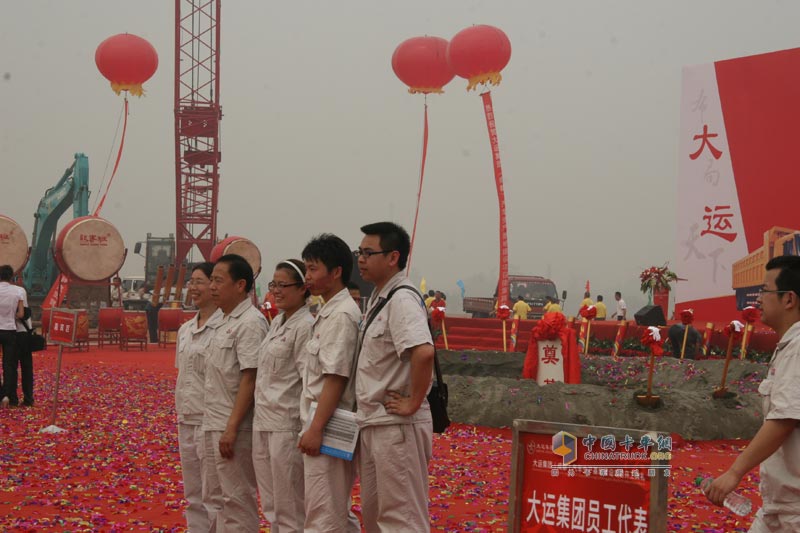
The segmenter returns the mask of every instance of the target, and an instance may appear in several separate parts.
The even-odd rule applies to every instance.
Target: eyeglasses
[[[386,254],[391,253],[395,250],[389,250],[375,251],[367,249],[365,250],[360,248],[352,252],[357,257],[364,257],[368,259],[370,257],[377,254]]]
[[[779,294],[794,292],[790,290],[769,290],[764,288],[760,288],[759,291],[759,295],[768,294],[768,293]]]
[[[288,287],[305,285],[303,282],[288,283],[282,282],[268,282],[268,288],[271,292],[278,288],[282,290],[286,289]]]

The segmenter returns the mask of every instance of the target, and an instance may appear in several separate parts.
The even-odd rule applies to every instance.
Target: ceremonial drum
[[[10,218],[0,214],[0,265],[7,264],[11,266],[15,274],[22,270],[28,259],[28,243],[27,238],[20,225]]]
[[[216,245],[212,250],[210,256],[210,261],[215,262],[224,255],[229,254],[237,254],[244,258],[250,265],[253,270],[254,277],[257,277],[261,269],[261,255],[259,250],[253,242],[248,239],[241,237],[233,236],[225,239]]]
[[[125,258],[125,247],[121,236],[117,229],[107,220],[93,216],[86,216],[72,220],[62,229],[56,240],[55,255],[56,262],[62,272],[69,278],[90,282],[106,280],[118,272],[122,266]]]

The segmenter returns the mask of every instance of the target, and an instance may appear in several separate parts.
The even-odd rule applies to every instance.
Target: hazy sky
[[[409,95],[390,69],[393,49],[406,38],[427,34],[449,38],[471,24],[492,24],[507,32],[513,56],[493,94],[506,189],[511,273],[550,275],[560,290],[568,289],[567,311],[574,313],[586,280],[610,301],[614,290],[622,290],[633,311],[646,301],[637,288],[640,269],[673,259],[681,66],[797,47],[800,3],[788,0],[563,1],[303,1],[223,0],[221,61],[222,153],[219,231],[248,237],[260,246],[265,265],[263,283],[278,260],[297,256],[305,243],[316,232],[335,232],[356,248],[362,224],[387,218],[412,227],[420,157],[423,97]],[[150,232],[158,236],[175,232],[173,96],[174,2],[167,0],[4,1],[0,27],[0,153],[2,180],[0,212],[17,220],[31,235],[35,208],[44,191],[55,183],[78,151],[89,155],[93,206],[111,149],[121,103],[94,65],[95,46],[111,35],[128,31],[148,39],[159,52],[160,65],[143,98],[131,100],[127,139],[121,167],[102,214],[119,228],[130,251],[123,274],[141,274],[144,261],[132,254],[133,244]],[[497,202],[488,137],[478,94],[465,92],[466,82],[456,77],[442,96],[429,97],[430,133],[427,171],[411,278],[447,292],[452,307],[460,309],[456,279],[464,279],[468,295],[490,295],[498,273]]]

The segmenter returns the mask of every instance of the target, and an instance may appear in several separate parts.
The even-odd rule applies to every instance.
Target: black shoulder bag
[[[448,391],[447,386],[443,379],[434,341],[434,358],[435,380],[427,397],[432,417],[433,429],[435,433],[444,433],[446,429],[450,424],[450,420],[447,413],[448,395]],[[390,291],[385,299],[378,303],[368,317],[364,333],[365,334],[373,320],[396,292],[401,289],[409,290],[415,293],[420,299],[423,309],[425,308],[424,300],[414,287],[406,285],[400,285]]]
[[[29,316],[30,311],[28,309],[27,316],[24,320],[17,319],[23,326],[26,330],[29,336],[29,344],[31,352],[34,352],[46,350],[47,346],[45,337],[39,334],[34,332],[31,328],[29,328],[26,321]]]

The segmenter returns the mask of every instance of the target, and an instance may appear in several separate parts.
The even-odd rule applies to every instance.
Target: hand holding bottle
[[[712,489],[712,485],[715,481],[712,477],[705,478],[698,476],[695,480],[695,485],[700,487],[709,499],[709,500],[718,505],[719,501],[715,501],[716,495],[728,492],[721,504],[735,514],[742,516],[750,514],[752,507],[752,502],[746,497],[731,490],[727,491],[728,486],[734,489],[738,482],[734,479],[726,479],[728,472],[716,480],[715,486]]]

